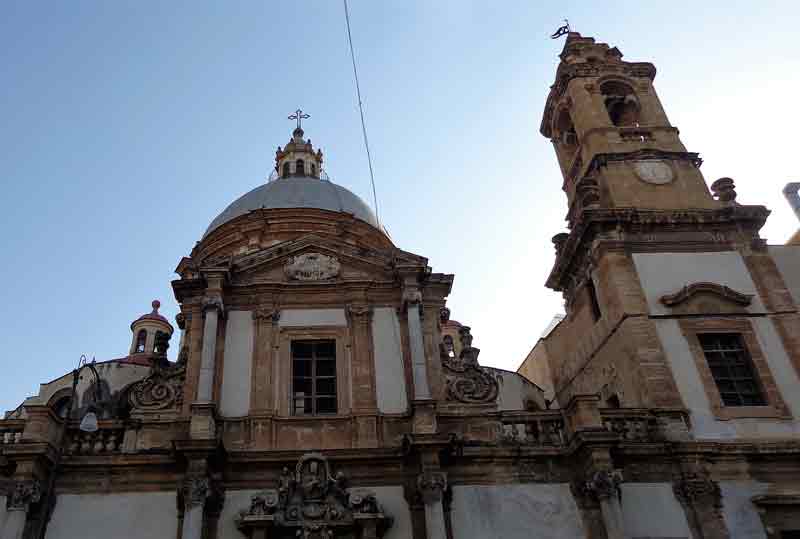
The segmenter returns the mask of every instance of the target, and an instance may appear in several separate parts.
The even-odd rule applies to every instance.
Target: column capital
[[[620,470],[602,470],[594,473],[591,477],[585,484],[587,492],[593,495],[599,500],[607,500],[613,498],[619,498],[620,494],[620,485],[622,482],[622,474]]]
[[[216,310],[220,314],[224,314],[224,305],[221,294],[217,293],[207,293],[203,298],[202,302],[202,306],[203,314],[211,310]]]
[[[347,306],[347,315],[354,321],[365,324],[371,321],[373,313],[372,307],[368,305],[358,304],[352,304]]]
[[[259,321],[263,320],[266,321],[271,322],[274,324],[278,323],[281,314],[280,309],[275,308],[271,306],[259,306],[253,313],[253,319]]]
[[[184,506],[188,509],[192,507],[201,506],[205,504],[206,500],[210,495],[210,482],[207,476],[188,476],[183,481],[181,486],[184,503]]]
[[[18,480],[14,482],[7,501],[7,507],[9,511],[27,511],[31,503],[36,503],[41,499],[42,491],[41,482],[36,479],[29,479],[27,480]]]
[[[442,501],[443,494],[447,488],[447,475],[443,472],[438,471],[436,472],[424,472],[419,475],[417,479],[417,486],[423,501],[428,504]]]

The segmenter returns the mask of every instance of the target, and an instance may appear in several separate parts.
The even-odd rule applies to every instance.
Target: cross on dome
[[[305,114],[299,107],[294,113],[289,115],[288,118],[290,120],[297,120],[297,129],[302,129],[301,123],[303,119],[311,118],[309,114]]]

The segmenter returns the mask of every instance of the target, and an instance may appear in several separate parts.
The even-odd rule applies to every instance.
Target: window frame
[[[718,420],[727,420],[739,418],[759,418],[792,419],[792,415],[780,394],[751,322],[748,318],[723,316],[711,318],[686,318],[678,321],[681,330],[688,343],[699,377],[709,401],[711,412]],[[762,394],[765,400],[765,405],[725,406],[716,382],[711,371],[698,335],[710,333],[739,333],[749,355],[755,375],[760,384]]]
[[[274,367],[275,385],[275,400],[278,417],[291,419],[297,421],[323,419],[348,416],[351,414],[351,388],[350,373],[351,351],[351,338],[347,326],[294,326],[279,328],[277,337],[274,342],[276,363]],[[295,340],[327,340],[334,340],[336,349],[336,374],[337,408],[336,414],[312,415],[293,415],[293,369],[291,347],[291,342]]]
[[[324,338],[316,339],[293,339],[289,342],[291,363],[290,414],[294,417],[307,417],[336,416],[338,412],[338,379],[336,349],[336,339]],[[311,395],[305,395],[301,397],[296,397],[295,384],[297,379],[310,381]],[[319,394],[317,381],[334,379],[334,393]],[[333,375],[319,375],[317,370],[320,362],[333,360],[334,366]],[[329,399],[334,398],[335,408],[333,412],[322,412],[318,411],[319,399]],[[295,371],[297,364],[302,361],[308,361],[310,365],[309,376],[299,376]],[[297,357],[294,350],[296,345],[310,345],[310,358]],[[311,399],[311,413],[297,413],[297,407],[298,399],[302,399],[304,406],[307,399]],[[329,344],[333,349],[333,357],[319,355],[318,348],[323,344]]]
[[[757,372],[742,334],[738,332],[710,332],[696,334],[724,406],[729,407],[754,406],[767,406],[767,401],[763,385]],[[746,392],[741,389],[742,384],[749,384],[755,387],[753,392]],[[724,392],[721,386],[726,382],[731,384],[731,389]],[[749,404],[743,403],[747,398],[760,402]],[[732,398],[739,400],[739,405],[727,402]],[[715,370],[720,371],[724,370],[725,376],[715,374]],[[747,373],[736,373],[740,369]],[[724,344],[723,339],[730,342]],[[716,342],[710,342],[713,338]]]

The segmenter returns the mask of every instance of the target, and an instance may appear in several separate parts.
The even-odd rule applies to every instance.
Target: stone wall
[[[633,538],[690,538],[691,534],[684,510],[675,497],[671,483],[622,483],[621,488],[621,504],[626,535]]]
[[[253,359],[254,326],[251,311],[232,311],[228,313],[225,334],[223,371],[219,409],[222,416],[231,417],[245,416],[249,412],[251,392],[251,375]]]
[[[408,402],[402,351],[402,346],[400,325],[394,308],[386,307],[374,308],[372,320],[372,333],[375,367],[375,373],[376,393],[378,408],[382,413],[405,413],[408,408]]]

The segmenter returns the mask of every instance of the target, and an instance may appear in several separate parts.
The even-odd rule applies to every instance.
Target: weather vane
[[[569,33],[570,31],[570,27],[569,23],[567,19],[564,19],[565,25],[564,25],[560,27],[551,35],[551,39],[556,39],[560,37]]]
[[[310,115],[306,114],[300,109],[298,108],[294,113],[288,116],[288,120],[297,120],[297,128],[301,130],[301,124],[302,120],[310,118]]]

